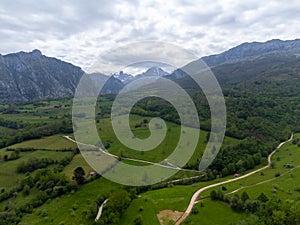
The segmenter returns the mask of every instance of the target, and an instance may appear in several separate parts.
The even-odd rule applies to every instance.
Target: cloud
[[[166,1],[152,1],[148,0],[134,1],[105,1],[91,0],[87,1],[77,0],[72,1],[62,0],[46,0],[37,2],[32,0],[23,1],[19,0],[14,1],[2,0],[0,4],[0,52],[4,54],[19,51],[30,51],[37,48],[47,55],[60,58],[87,69],[97,60],[98,56],[112,49],[132,42],[150,40],[169,42],[183,47],[200,56],[218,53],[244,42],[259,41],[264,41],[275,38],[286,39],[292,39],[299,38],[300,24],[300,1],[292,0],[287,4],[279,0],[265,1],[252,0],[248,1],[231,0],[225,1],[220,0],[212,1],[205,0],[193,1],[186,0]]]
[[[165,64],[176,68],[180,68],[191,62],[199,58],[190,52],[184,49],[172,44],[159,42],[155,41],[142,41],[140,42],[136,42],[133,44],[126,45],[110,51],[105,55],[99,58],[99,59],[92,67],[88,72],[102,72],[106,74],[111,74],[117,71],[121,71],[129,65],[138,64],[141,62],[157,62],[160,64]]]

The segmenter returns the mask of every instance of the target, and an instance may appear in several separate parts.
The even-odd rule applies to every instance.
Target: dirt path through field
[[[293,140],[293,134],[292,134],[289,140],[283,142],[278,145],[275,150],[270,153],[268,157],[268,165],[266,166],[251,172],[242,176],[228,180],[218,183],[207,186],[200,189],[196,191],[192,197],[188,206],[182,217],[178,219],[175,225],[179,225],[188,217],[191,212],[193,207],[199,196],[202,192],[211,188],[219,186],[225,184],[233,182],[239,180],[243,179],[252,175],[256,173],[264,170],[270,167],[272,162],[271,160],[272,156],[276,153],[276,151],[280,148],[285,144]]]

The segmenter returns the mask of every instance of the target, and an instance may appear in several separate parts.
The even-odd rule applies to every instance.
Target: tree
[[[258,200],[262,202],[266,202],[270,200],[268,198],[263,192],[258,196],[257,200]]]
[[[198,208],[195,206],[192,208],[192,214],[198,214],[199,212]]]
[[[72,179],[76,181],[78,185],[79,184],[80,185],[85,183],[85,172],[82,167],[77,167],[74,171],[73,173],[74,175]]]
[[[127,191],[122,189],[118,189],[110,193],[108,197],[109,201],[107,203],[105,207],[106,209],[104,210],[98,223],[102,225],[116,225],[120,224],[119,222],[119,218],[120,218],[122,214],[130,204],[131,200],[130,195]]]
[[[236,170],[235,167],[234,163],[229,163],[228,166],[228,170],[229,174],[234,174]]]
[[[254,215],[251,215],[248,217],[244,220],[243,220],[236,224],[237,225],[255,225],[259,224],[259,219],[258,217]]]
[[[243,203],[238,194],[235,194],[231,199],[230,204],[232,209],[233,209],[237,211],[239,211],[243,209]]]
[[[255,213],[259,210],[261,203],[262,202],[258,200],[254,200],[248,199],[244,204],[244,209],[246,212]]]
[[[142,225],[142,219],[140,215],[138,215],[134,220],[134,225]]]
[[[243,201],[245,203],[249,198],[250,200],[250,198],[246,191],[244,191],[241,196],[242,203]]]
[[[210,193],[210,196],[212,200],[217,200],[217,192],[214,190],[213,189]]]
[[[290,223],[293,224],[300,224],[300,202],[296,202],[295,204],[291,206],[290,210],[290,214],[289,219],[290,217]]]
[[[273,224],[276,225],[282,225],[286,224],[285,221],[286,216],[285,212],[278,210],[274,210],[273,213]]]
[[[120,190],[113,191],[109,197],[109,203],[107,203],[113,207],[117,212],[121,213],[129,206],[131,199],[129,193],[125,190],[120,189]]]
[[[261,153],[257,153],[253,155],[253,158],[255,165],[259,165],[261,163],[261,159],[262,157]]]
[[[254,168],[255,164],[255,163],[253,159],[251,156],[247,156],[247,157],[244,162],[244,168],[248,170],[249,169],[250,169]]]
[[[229,172],[227,168],[226,167],[222,169],[222,176],[224,177],[230,174],[229,173]]]
[[[26,184],[23,188],[23,192],[22,192],[24,196],[28,196],[30,192],[30,186]]]
[[[9,157],[8,160],[14,160],[19,158],[20,156],[19,157],[20,151],[18,150],[16,150],[12,152]]]
[[[224,193],[220,190],[218,190],[217,193],[217,199],[221,201],[225,200],[224,199]]]

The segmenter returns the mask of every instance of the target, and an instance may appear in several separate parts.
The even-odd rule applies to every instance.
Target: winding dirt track
[[[283,142],[278,145],[275,149],[275,150],[270,153],[268,157],[268,165],[266,166],[251,172],[242,176],[228,180],[218,183],[207,186],[200,189],[196,191],[192,197],[188,206],[182,217],[178,219],[175,225],[179,225],[188,217],[191,212],[193,207],[199,196],[202,192],[211,188],[219,186],[225,184],[233,182],[239,180],[243,179],[252,175],[256,173],[266,169],[270,167],[272,162],[271,159],[278,149],[282,147],[284,144],[293,140],[293,134],[292,134],[289,140]]]
[[[108,200],[107,198],[101,205],[98,210],[97,217],[96,215],[95,221],[97,222],[100,218],[102,214],[103,209]]]
[[[99,149],[101,152],[107,155],[117,159],[119,160],[119,158],[131,161],[137,162],[144,163],[161,167],[174,170],[181,171],[186,171],[202,173],[203,175],[203,172],[201,171],[186,169],[176,166],[165,160],[165,162],[168,164],[166,165],[159,163],[152,162],[144,160],[137,159],[125,157],[121,157],[116,155],[114,155],[104,150],[98,146],[84,143],[79,142],[75,140],[68,136],[62,136],[65,138],[70,141],[75,143],[78,145],[82,145],[91,147]]]
[[[191,212],[193,207],[197,201],[197,200],[199,196],[202,192],[211,188],[243,179],[252,175],[256,173],[264,170],[270,167],[272,162],[271,159],[278,149],[282,147],[282,145],[283,145],[293,140],[293,134],[292,134],[289,140],[282,142],[269,154],[268,159],[268,165],[266,166],[251,172],[242,176],[211,185],[204,187],[196,191],[192,197],[188,206],[186,210],[182,216],[177,220],[175,225],[179,225],[188,217]],[[192,171],[194,170],[183,169],[176,167],[174,167],[169,164],[169,166],[142,160],[135,159],[129,158],[124,157],[124,159],[146,163],[155,165],[171,169],[187,171]],[[69,136],[65,136],[63,137],[75,143],[92,147],[96,147],[100,149],[103,153],[111,156],[117,158],[118,156],[113,155],[96,146],[88,144],[81,143],[76,141],[70,137]],[[98,215],[100,211],[100,216],[97,215],[96,220],[100,218],[102,212],[103,206],[102,204],[99,209],[98,213]],[[181,180],[180,178],[179,180],[175,180],[177,181]]]

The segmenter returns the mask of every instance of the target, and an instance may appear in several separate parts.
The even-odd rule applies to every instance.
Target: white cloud
[[[299,37],[300,25],[300,2],[295,0],[285,3],[279,0],[266,1],[250,0],[241,1],[237,0],[219,1],[202,0],[198,1],[179,0],[175,1],[152,1],[148,0],[136,1],[100,1],[94,0],[84,1],[76,0],[72,1],[46,0],[37,2],[32,0],[24,1],[19,0],[15,1],[1,0],[0,5],[0,52],[4,54],[23,50],[28,51],[37,48],[47,55],[60,58],[85,68],[89,67],[97,60],[97,56],[113,48],[137,41],[153,40],[173,43],[192,51],[200,56],[218,53],[243,42],[264,41],[275,38],[286,39],[294,39]]]

